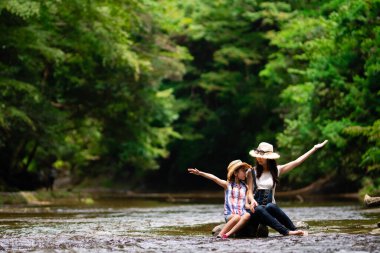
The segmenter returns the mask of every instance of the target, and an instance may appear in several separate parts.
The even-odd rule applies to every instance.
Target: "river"
[[[3,206],[0,210],[0,250],[17,252],[21,251],[40,252],[219,252],[362,252],[380,252],[380,236],[370,234],[380,220],[380,211],[375,209],[363,209],[359,203],[351,202],[292,203],[279,201],[285,212],[295,221],[304,221],[310,225],[308,236],[282,236],[271,229],[268,238],[220,240],[211,236],[211,231],[214,226],[223,222],[223,203],[175,203],[153,200],[142,200],[126,198],[117,199],[98,199],[93,202],[81,205],[37,206]]]

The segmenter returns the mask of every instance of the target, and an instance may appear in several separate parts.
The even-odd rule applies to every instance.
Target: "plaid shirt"
[[[239,182],[241,183],[237,184],[234,182],[230,182],[225,192],[224,214],[225,215],[237,214],[241,216],[242,215],[246,213],[245,207],[247,188],[246,184],[243,182]]]

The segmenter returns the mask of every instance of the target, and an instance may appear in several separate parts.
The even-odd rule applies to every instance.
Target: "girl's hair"
[[[274,184],[273,187],[278,184],[279,184],[278,174],[278,170],[276,161],[273,159],[267,159],[267,165],[272,176]],[[257,159],[256,162],[256,166],[257,178],[260,178],[263,172],[264,168],[264,167],[257,162]]]
[[[227,181],[230,182],[235,182],[235,173],[230,173],[232,174],[228,177],[227,176]],[[240,166],[239,168],[235,169],[235,171],[233,172],[237,172],[242,169],[243,169],[247,170],[248,168],[243,167],[245,166]]]

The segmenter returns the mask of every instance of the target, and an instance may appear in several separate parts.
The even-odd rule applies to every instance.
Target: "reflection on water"
[[[233,239],[222,241],[211,237],[211,230],[215,225],[223,222],[223,206],[219,204],[171,204],[163,202],[121,199],[112,201],[99,201],[90,206],[67,206],[3,208],[0,211],[0,249],[10,251],[29,250],[33,251],[80,252],[98,252],[121,251],[125,252],[170,251],[192,252],[197,251],[236,251],[238,246],[239,251],[256,252],[270,251],[275,252],[378,252],[380,243],[380,236],[368,235],[375,227],[380,218],[379,212],[368,213],[357,205],[337,203],[329,203],[329,205],[300,206],[284,205],[284,211],[295,221],[306,221],[310,226],[309,237],[283,237],[271,229],[269,238],[251,239]]]

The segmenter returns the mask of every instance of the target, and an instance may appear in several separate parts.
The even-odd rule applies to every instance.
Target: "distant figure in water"
[[[310,150],[295,160],[284,165],[277,165],[275,159],[279,159],[280,155],[274,152],[271,144],[264,142],[260,143],[257,149],[252,150],[248,153],[256,159],[256,166],[248,171],[247,178],[248,187],[250,190],[247,195],[248,200],[250,203],[250,210],[255,213],[259,217],[260,223],[267,225],[274,229],[283,235],[306,235],[306,231],[298,230],[288,216],[284,213],[282,209],[277,206],[274,198],[275,192],[275,188],[279,181],[278,177],[282,174],[290,171],[298,166],[317,150],[323,147],[329,141],[325,140],[324,142],[316,145]]]
[[[55,168],[51,168],[48,172],[47,179],[47,190],[53,191],[53,188],[54,182],[57,176],[57,170]]]
[[[226,239],[232,234],[238,231],[250,218],[250,213],[246,211],[246,199],[248,188],[245,182],[247,170],[252,166],[239,160],[234,160],[228,165],[227,172],[227,181],[221,179],[212,174],[203,172],[195,168],[189,168],[188,170],[191,174],[198,175],[204,177],[213,181],[224,188],[225,192],[224,214],[225,220],[227,223],[220,232],[217,237],[224,239]]]
[[[53,188],[54,182],[57,176],[57,170],[54,168],[50,168],[48,169],[39,171],[38,177],[39,179],[40,185],[46,188],[47,191],[53,191]]]

